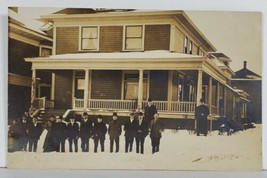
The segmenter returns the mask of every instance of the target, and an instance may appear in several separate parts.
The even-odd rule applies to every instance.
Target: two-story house
[[[148,98],[152,99],[162,118],[194,119],[194,110],[202,96],[210,108],[213,117],[220,115],[219,102],[221,97],[226,97],[225,91],[233,73],[228,64],[221,69],[208,54],[217,50],[207,39],[184,12],[179,10],[169,11],[143,10],[69,9],[65,9],[51,15],[43,16],[42,20],[53,24],[53,52],[51,56],[45,57],[25,58],[26,61],[32,63],[32,75],[33,79],[32,94],[32,100],[45,101],[37,97],[35,83],[39,71],[45,71],[51,74],[51,95],[50,100],[54,102],[54,109],[62,109],[80,112],[87,110],[93,114],[101,113],[109,116],[113,111],[117,111],[122,116],[135,109],[143,109],[147,102]],[[227,108],[224,104],[224,113]]]
[[[25,111],[28,111],[31,105],[31,86],[32,82],[31,69],[31,64],[24,61],[24,58],[27,57],[46,56],[51,55],[52,49],[52,38],[42,31],[35,27],[39,25],[38,22],[36,26],[36,21],[31,21],[27,19],[21,17],[18,13],[18,8],[9,8],[9,21],[8,25],[9,29],[8,48],[8,111],[8,115],[9,121],[20,118]],[[51,82],[44,72],[40,72],[40,76],[42,76],[42,80],[38,81],[38,86],[36,89],[36,97],[40,97],[45,96],[49,97],[50,89],[50,84]],[[35,80],[38,80],[36,77]]]

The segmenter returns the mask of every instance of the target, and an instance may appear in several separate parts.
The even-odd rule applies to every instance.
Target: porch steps
[[[40,118],[42,122],[44,122],[48,120],[49,120],[50,116],[54,115],[57,116],[62,115],[67,111],[64,109],[46,109],[48,110],[44,110],[40,112],[39,117]]]

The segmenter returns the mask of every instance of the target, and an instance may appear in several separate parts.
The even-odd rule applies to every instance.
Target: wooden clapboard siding
[[[122,77],[122,73],[121,71],[117,71],[113,70],[115,71],[92,71],[92,79],[91,94],[91,98],[94,99],[121,99],[121,93]]]
[[[176,33],[175,38],[175,46],[176,52],[183,53],[184,51],[184,36],[185,36],[182,32],[181,30],[176,27],[175,30],[175,35]]]
[[[79,48],[79,27],[57,27],[56,30],[56,54],[62,54],[73,53],[77,53]]]
[[[122,50],[123,32],[123,26],[103,26],[101,27],[100,28],[100,52],[117,52]]]
[[[151,71],[150,76],[150,97],[152,100],[156,100],[167,101],[168,81],[168,71]]]
[[[9,74],[8,77],[8,84],[21,86],[30,87],[31,87],[31,83],[32,79],[31,77],[27,77],[19,75],[13,74]],[[28,89],[30,90],[29,87]]]
[[[71,108],[72,102],[72,75],[73,75],[72,71],[58,71],[56,72],[55,73],[55,84],[56,82],[55,89],[55,108],[58,109],[67,109]]]
[[[176,71],[174,71],[172,77],[172,101],[178,101],[178,83],[179,77],[178,79],[179,75],[178,77],[178,72]]]
[[[39,48],[35,46],[18,41],[17,40],[9,39],[8,42],[8,73],[18,74],[19,75],[31,77],[31,63],[28,63],[24,61],[24,58],[29,57],[35,57],[39,56]]]
[[[226,112],[225,112],[227,117],[232,118],[234,117],[234,110],[233,106],[234,108],[233,104],[234,98],[235,97],[233,93],[230,89],[226,88]]]
[[[145,37],[144,50],[169,50],[170,40],[170,25],[146,25],[145,28]]]
[[[198,55],[198,48],[196,44],[194,43],[193,42],[192,53],[194,55]]]

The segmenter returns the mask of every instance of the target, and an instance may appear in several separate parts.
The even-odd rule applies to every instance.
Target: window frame
[[[99,48],[100,44],[99,46],[100,36],[100,26],[94,25],[90,26],[80,26],[80,30],[78,31],[80,31],[79,40],[79,51],[99,51]],[[97,37],[95,38],[83,38],[83,29],[85,28],[97,28]],[[83,46],[83,39],[96,39],[96,47],[94,50],[93,48],[91,49],[87,48],[89,49],[84,49]]]
[[[145,37],[144,39],[145,35],[145,25],[139,24],[133,24],[129,25],[124,25],[123,28],[123,47],[122,51],[144,51],[144,41]],[[141,38],[141,48],[132,49],[128,49],[125,47],[127,47],[126,45],[127,39],[136,39],[134,38],[138,39],[136,38]],[[127,27],[140,27],[142,28],[141,33],[141,37],[132,37],[128,38],[130,37],[127,38]]]

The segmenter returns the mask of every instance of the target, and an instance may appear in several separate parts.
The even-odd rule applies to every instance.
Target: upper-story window
[[[136,25],[132,26],[126,26],[125,29],[125,50],[142,50],[143,48],[143,26],[141,25]]]
[[[81,30],[81,50],[98,50],[99,46],[99,40],[98,27],[96,26],[91,26],[89,27],[82,27]]]
[[[187,54],[188,52],[188,37],[185,36],[184,41],[184,53]]]
[[[189,54],[192,54],[192,51],[193,43],[190,39],[189,46]]]

